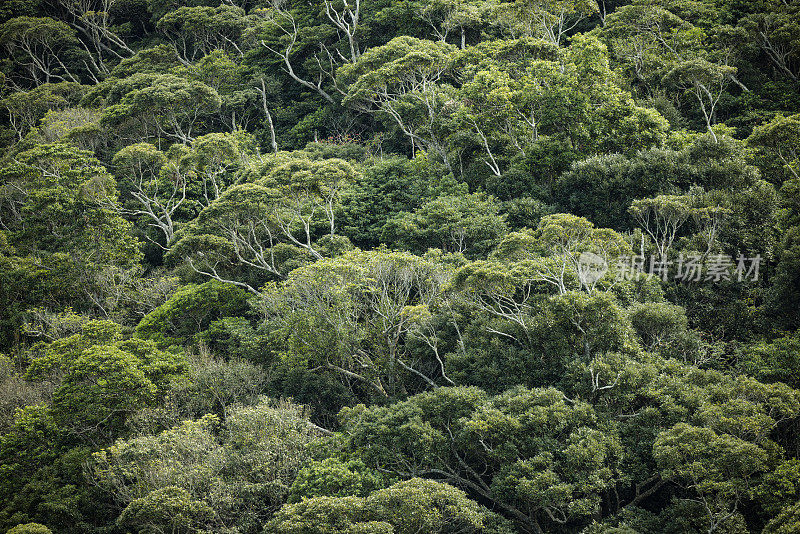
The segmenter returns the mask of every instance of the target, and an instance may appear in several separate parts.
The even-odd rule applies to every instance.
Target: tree
[[[499,214],[499,205],[491,198],[477,193],[472,195],[460,195],[442,196],[427,202],[412,213],[400,213],[386,223],[383,230],[383,241],[397,243],[417,253],[423,253],[429,248],[437,247],[446,252],[463,253],[471,257],[487,253],[508,231],[504,216]]]
[[[446,41],[453,30],[458,31],[460,39],[460,49],[466,49],[466,35],[468,30],[476,28],[484,20],[487,13],[487,6],[481,2],[456,0],[437,0],[433,2],[424,3],[420,1],[416,9],[416,14],[429,25],[434,35],[441,41]]]
[[[186,349],[186,369],[182,376],[170,384],[163,395],[163,404],[144,407],[127,420],[127,425],[135,435],[153,434],[176,425],[185,420],[198,418],[208,414],[214,414],[226,419],[232,407],[257,404],[268,383],[265,368],[243,358],[253,357],[241,351],[224,351],[220,345],[212,346],[221,356],[213,356],[210,351],[208,336],[197,336],[198,340],[197,346]],[[257,338],[252,340],[252,344],[257,345],[262,339]]]
[[[145,531],[178,533],[193,532],[212,522],[215,516],[214,511],[205,502],[192,499],[188,491],[173,486],[156,490],[141,498],[133,500],[123,511],[117,520],[119,524],[130,527],[137,527]]]
[[[797,7],[785,2],[766,2],[768,8],[763,11],[748,15],[740,20],[738,25],[744,28],[750,38],[754,40],[773,65],[783,75],[797,83],[800,72],[800,26],[797,22]]]
[[[608,38],[615,55],[619,58],[648,93],[657,95],[659,89],[678,90],[697,101],[705,123],[712,137],[716,135],[710,128],[716,121],[717,105],[731,82],[745,92],[750,90],[737,78],[737,68],[730,66],[737,58],[737,52],[740,47],[741,35],[729,27],[720,27],[716,35],[704,28],[703,19],[708,19],[709,13],[701,3],[661,5],[657,4],[636,3],[621,7],[607,17],[602,33]]]
[[[566,70],[564,65],[549,59],[531,59],[528,54],[549,56],[546,47],[536,40],[528,38],[479,45],[462,53],[466,78],[460,90],[462,105],[457,116],[477,137],[476,143],[486,155],[483,161],[496,176],[502,176],[501,162],[509,157],[503,153],[521,152],[523,156],[541,136],[575,129],[580,119],[583,96],[577,90],[574,73]],[[507,61],[499,62],[489,60],[484,55],[497,54]]]
[[[178,242],[168,257],[181,259],[186,258],[192,268],[199,273],[221,281],[233,283],[256,293],[256,289],[247,282],[226,277],[220,268],[240,265],[279,278],[285,276],[283,261],[303,261],[304,257],[319,259],[323,257],[321,244],[314,241],[326,234],[327,242],[336,243],[336,218],[341,193],[357,176],[351,164],[339,159],[318,161],[290,158],[288,162],[271,169],[265,176],[254,183],[244,183],[231,187],[201,212],[195,230]],[[198,248],[200,240],[205,244]]]
[[[191,151],[180,164],[186,164],[199,178],[198,185],[190,184],[190,189],[201,189],[197,192],[189,191],[199,198],[202,206],[207,207],[223,193],[225,189],[235,181],[235,172],[241,167],[246,167],[249,156],[248,151],[249,139],[244,135],[212,133],[197,138],[192,145]]]
[[[145,135],[170,138],[185,144],[191,143],[194,139],[192,134],[203,119],[217,112],[221,104],[221,100],[217,92],[206,84],[167,74],[145,74],[139,73],[127,79],[120,81],[112,87],[113,104],[104,109],[103,123],[113,126],[132,120],[139,120],[151,128]]]
[[[588,271],[594,263],[598,268],[607,267],[619,256],[629,251],[629,247],[621,235],[609,229],[597,228],[586,219],[567,214],[555,214],[542,217],[536,229],[510,233],[497,247],[493,256],[497,259],[515,262],[520,274],[526,271],[532,274],[531,282],[543,282],[554,286],[561,295],[571,289],[585,289],[590,292],[595,289],[604,277],[595,277]],[[577,287],[569,287],[575,282],[579,283]]]
[[[139,532],[145,534],[303,532],[355,534],[430,533],[725,533],[798,531],[800,483],[800,197],[800,7],[788,0],[8,0],[0,3],[0,294],[0,533],[31,522],[68,534]]]
[[[660,258],[666,260],[679,230],[690,218],[694,211],[691,198],[687,196],[669,195],[660,195],[655,198],[636,200],[632,203],[629,212],[652,239]]]
[[[793,370],[800,364],[797,360],[797,350],[800,341],[795,335],[787,335],[773,340],[769,343],[763,342],[744,347],[740,351],[741,361],[739,365],[747,374],[767,383],[781,382],[795,388],[800,384],[793,374]]]
[[[629,92],[621,89],[615,80],[609,64],[608,50],[604,43],[592,35],[575,35],[567,52],[567,56],[575,65],[575,75],[579,91],[588,97],[588,103],[583,105],[596,111],[583,111],[590,114],[584,120],[586,124],[582,139],[574,134],[570,137],[574,147],[578,141],[589,148],[628,153],[661,145],[669,126],[666,120],[654,110],[637,106]]]
[[[228,5],[222,5],[215,8],[202,6],[196,7],[184,6],[169,12],[159,19],[156,25],[159,31],[163,32],[176,50],[181,61],[188,65],[215,50],[220,50],[237,53],[240,57],[244,55],[242,39],[249,22],[242,8]]]
[[[800,114],[787,117],[779,115],[767,123],[757,126],[747,140],[748,144],[761,149],[770,155],[776,155],[783,164],[783,170],[788,172],[796,179],[800,179],[798,167],[800,167]]]
[[[0,40],[4,45],[9,55],[15,58],[20,68],[10,80],[18,79],[23,85],[29,84],[35,87],[45,83],[68,82],[80,83],[81,67],[76,67],[75,61],[80,59],[79,41],[73,29],[63,22],[49,17],[18,17],[5,21],[0,28]]]
[[[220,422],[215,416],[207,415],[196,421],[188,421],[154,436],[147,436],[118,442],[94,455],[92,474],[98,482],[114,492],[117,499],[125,506],[156,491],[174,487],[190,490],[193,498],[202,497],[209,491],[215,473],[219,472],[225,460],[224,450],[210,431]]]
[[[507,4],[500,4],[497,8],[500,23],[514,36],[535,36],[540,37],[556,45],[560,45],[565,36],[572,30],[584,19],[598,12],[598,4],[593,0],[518,0]]]
[[[541,532],[562,526],[575,528],[596,511],[600,501],[600,493],[613,482],[620,451],[616,436],[606,430],[599,430],[591,407],[583,402],[569,403],[560,391],[553,389],[528,389],[519,387],[492,398],[476,388],[440,388],[432,392],[418,395],[388,407],[366,407],[362,405],[343,410],[341,415],[349,446],[360,451],[367,463],[381,466],[404,477],[429,476],[443,480],[487,501],[525,532]]]
[[[748,497],[749,480],[757,473],[767,469],[768,452],[753,444],[729,435],[720,435],[709,429],[697,428],[685,423],[680,423],[660,434],[654,445],[653,456],[662,468],[662,476],[666,478],[677,478],[683,480],[694,493],[707,513],[707,533],[712,534],[736,514],[741,502]]]
[[[666,74],[665,81],[674,85],[679,89],[692,94],[698,102],[704,118],[707,130],[716,143],[717,137],[712,126],[716,120],[716,111],[717,105],[731,79],[736,74],[736,69],[730,66],[714,64],[704,59],[695,59],[679,63]]]
[[[633,476],[630,487],[620,493],[624,501],[637,505],[666,497],[663,490],[673,484],[683,489],[675,493],[676,498],[693,500],[692,508],[699,514],[699,528],[707,530],[711,521],[718,522],[734,510],[738,499],[752,500],[751,490],[761,483],[764,473],[773,469],[781,453],[774,454],[776,444],[770,440],[771,433],[787,424],[799,408],[797,393],[783,384],[764,384],[743,375],[733,376],[664,358],[608,353],[597,356],[582,368],[580,380],[565,388],[570,395],[593,396],[593,405],[620,422],[619,431],[627,453],[628,472]],[[705,509],[703,499],[712,511]]]
[[[452,173],[452,166],[445,141],[443,126],[451,108],[452,92],[446,85],[440,85],[448,75],[455,50],[451,45],[441,42],[428,42],[408,37],[399,37],[382,46],[373,48],[362,54],[357,62],[342,66],[337,72],[337,77],[348,90],[343,103],[374,113],[380,113],[389,118],[411,142],[413,148],[419,146],[439,156]]]
[[[631,227],[630,216],[627,211],[633,200],[655,196],[662,193],[674,193],[678,188],[675,175],[690,176],[693,170],[682,153],[670,150],[650,149],[629,157],[619,154],[608,154],[590,157],[578,162],[556,179],[554,186],[554,194],[567,212],[585,217],[598,226],[614,228],[619,231]]]
[[[767,534],[789,534],[800,526],[800,512],[798,504],[794,504],[781,511],[779,514],[768,523],[763,531]]]
[[[51,530],[44,525],[37,523],[28,523],[24,524],[20,524],[6,531],[12,534],[51,534]]]
[[[373,491],[385,485],[384,477],[376,471],[369,468],[360,459],[344,462],[334,457],[329,457],[319,461],[313,461],[301,469],[293,483],[289,502],[294,503],[319,496],[338,497],[354,496],[365,497]]]
[[[348,44],[350,54],[349,61],[356,62],[361,54],[357,33],[359,29],[360,13],[361,4],[359,0],[352,0],[352,4],[346,0],[342,0],[341,6],[336,2],[325,0],[325,14],[338,30],[345,34]]]
[[[65,430],[91,443],[102,442],[122,429],[128,416],[142,407],[154,404],[172,377],[181,373],[184,368],[183,360],[176,355],[159,351],[153,342],[136,339],[122,339],[119,325],[106,321],[91,321],[84,325],[79,333],[51,343],[44,348],[42,355],[33,359],[26,373],[27,379],[40,380],[53,376],[59,377],[52,399],[52,418]]]
[[[122,214],[147,217],[150,225],[159,229],[164,234],[165,250],[170,244],[175,234],[175,222],[172,217],[186,199],[187,177],[172,165],[167,166],[167,156],[150,143],[139,143],[126,146],[117,153],[112,161],[118,176],[124,180],[123,184],[138,206],[132,209],[116,207]]]
[[[415,478],[378,491],[368,497],[367,506],[374,508],[379,518],[393,525],[398,533],[408,533],[426,531],[434,532],[459,531],[469,532],[479,529],[488,514],[476,503],[467,498],[466,494],[447,485],[424,479]]]
[[[5,230],[4,236],[12,249],[3,251],[9,272],[15,273],[9,280],[7,295],[26,295],[16,302],[3,305],[12,317],[15,306],[69,306],[64,299],[70,299],[73,308],[87,310],[94,309],[102,314],[108,313],[104,308],[103,272],[110,269],[128,272],[135,268],[140,258],[139,245],[130,233],[130,225],[114,213],[103,208],[103,199],[116,197],[115,182],[102,165],[89,153],[64,144],[48,144],[18,153],[14,163],[0,170],[0,188],[3,192],[0,202],[0,223]],[[14,320],[18,328],[20,318]]]
[[[179,66],[180,62],[175,49],[167,44],[160,44],[149,48],[145,48],[138,51],[130,57],[123,59],[111,70],[110,74],[112,77],[120,80],[138,73],[147,73],[166,74],[173,68]]]
[[[649,351],[663,351],[680,342],[688,333],[688,320],[684,309],[680,306],[667,303],[636,303],[629,311],[631,322],[642,341],[643,347]]]
[[[63,109],[75,104],[81,98],[81,87],[73,82],[63,82],[61,83],[45,83],[27,92],[19,91],[10,93],[0,101],[7,112],[10,124],[16,135],[18,140],[22,141],[26,134],[37,125],[42,118],[51,110]]]
[[[59,0],[59,6],[68,12],[71,19],[70,23],[84,38],[91,45],[91,49],[82,40],[81,44],[86,51],[86,56],[91,64],[84,62],[95,83],[109,72],[105,57],[115,61],[131,56],[134,52],[120,35],[120,27],[114,23],[114,9],[119,4],[119,0]]]
[[[54,393],[53,402],[56,420],[87,441],[93,441],[94,435],[107,437],[120,428],[125,417],[144,405],[154,402],[157,390],[155,386],[140,367],[141,363],[134,355],[117,347],[96,347],[84,351],[69,367],[59,388]]]
[[[365,513],[363,500],[356,497],[317,497],[305,500],[300,503],[287,505],[279,510],[275,517],[267,526],[267,532],[305,533],[342,532],[366,532],[373,531],[380,534],[394,532],[393,526],[383,522],[363,521]]]
[[[454,181],[443,178],[444,167],[424,157],[419,157],[413,160],[399,157],[387,157],[371,161],[362,167],[352,186],[343,191],[339,228],[354,244],[365,249],[377,246],[381,241],[381,235],[385,224],[395,216],[402,212],[410,213],[425,203],[442,195],[453,195],[463,191],[463,186]]]
[[[287,355],[294,365],[332,372],[357,395],[364,390],[368,396],[387,397],[414,385],[415,381],[422,380],[423,387],[436,387],[439,379],[446,379],[444,363],[435,352],[431,355],[410,350],[409,332],[415,327],[416,310],[433,307],[440,298],[440,291],[448,276],[447,267],[407,253],[368,252],[352,252],[333,259],[327,259],[293,270],[281,285],[268,287],[263,296],[263,313],[267,328],[286,340]]]
[[[97,151],[107,146],[107,136],[100,124],[101,114],[95,110],[79,107],[73,107],[57,110],[49,110],[41,120],[38,126],[30,132],[27,141],[33,143],[43,143],[48,144],[60,142],[70,144],[82,150]]]
[[[659,74],[669,67],[674,60],[683,60],[685,54],[696,53],[701,35],[694,27],[663,5],[635,3],[619,7],[606,17],[602,32],[608,42],[613,53],[626,67],[635,80],[648,86],[657,83]]]
[[[232,408],[224,422],[212,415],[184,422],[158,434],[117,441],[114,445],[94,454],[90,472],[95,481],[113,494],[125,510],[119,519],[139,524],[153,522],[186,528],[197,522],[228,528],[255,529],[286,500],[291,482],[309,454],[308,449],[320,434],[310,423],[301,408],[288,402],[275,403],[263,398],[257,405]]]
[[[335,68],[342,56],[326,48],[324,36],[330,32],[322,30],[322,37],[316,30],[307,35],[303,27],[310,17],[306,14],[290,8],[284,2],[272,1],[267,8],[260,10],[256,13],[260,23],[255,29],[255,33],[261,46],[280,61],[283,71],[294,81],[323,97],[330,105],[336,102],[325,86],[326,79],[330,78],[337,89],[334,74]],[[312,55],[317,66],[305,75],[296,71],[296,56],[307,47],[320,48],[319,54]],[[331,14],[336,13],[341,19],[340,23],[348,28],[347,34],[355,49],[355,33],[357,29],[358,17],[348,17],[348,12],[355,14],[352,8],[346,7],[341,11],[327,7]]]
[[[205,208],[219,197],[225,189],[235,181],[234,173],[246,160],[247,156],[242,153],[246,139],[243,135],[222,134],[213,133],[197,138],[190,149],[173,148],[164,153],[150,143],[138,143],[126,146],[117,153],[112,160],[123,191],[122,206],[109,198],[109,206],[123,215],[145,218],[149,225],[159,230],[164,235],[164,244],[155,243],[166,251],[172,243],[180,216],[191,212],[192,203]]]
[[[136,327],[137,334],[160,343],[185,344],[210,327],[213,322],[223,318],[241,315],[247,313],[246,293],[234,286],[223,284],[212,280],[200,285],[188,284],[175,291],[168,300],[143,317]]]
[[[267,532],[308,533],[338,532],[359,533],[384,533],[395,532],[399,534],[421,532],[464,533],[491,532],[505,532],[502,526],[496,531],[492,527],[501,522],[492,514],[467,497],[463,492],[447,484],[419,478],[414,478],[371,493],[366,498],[348,497],[316,497],[284,506],[267,526]]]

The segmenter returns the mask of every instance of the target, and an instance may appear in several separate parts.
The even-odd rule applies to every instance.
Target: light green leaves
[[[528,389],[520,387],[491,398],[475,388],[440,388],[430,393],[421,394],[387,408],[355,408],[342,413],[349,443],[355,447],[364,447],[365,458],[407,476],[429,472],[438,473],[451,483],[467,487],[513,517],[519,523],[527,528],[546,528],[557,523],[577,525],[598,508],[600,492],[614,481],[616,464],[621,453],[616,437],[606,429],[599,431],[593,410],[588,404],[570,402],[556,389]]]

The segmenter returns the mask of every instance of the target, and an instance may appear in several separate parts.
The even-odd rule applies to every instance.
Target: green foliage
[[[797,370],[800,366],[800,362],[797,361],[798,355],[798,343],[800,343],[796,335],[777,338],[770,343],[763,342],[753,346],[745,346],[740,349],[740,369],[764,382],[782,382],[796,389],[800,384],[797,378]]]
[[[442,41],[434,42],[404,36],[396,38],[382,46],[373,48],[364,53],[355,63],[343,65],[337,72],[337,81],[349,88],[344,101],[370,112],[377,112],[409,138],[413,145],[420,145],[429,152],[438,156],[451,172],[453,167],[443,137],[447,135],[444,128],[450,112],[447,104],[453,93],[452,86],[435,84],[450,72],[455,53],[455,47]]]
[[[215,50],[236,50],[236,41],[240,39],[249,22],[244,14],[244,10],[238,7],[222,5],[216,8],[206,7],[190,7],[184,6],[169,12],[159,19],[156,25],[157,29],[166,34],[184,62],[190,62]]]
[[[40,145],[18,155],[14,164],[3,169],[1,179],[6,190],[14,192],[3,206],[6,211],[7,228],[11,233],[11,244],[21,252],[28,250],[39,250],[51,252],[84,250],[95,252],[86,255],[95,256],[94,263],[113,262],[123,265],[137,261],[135,240],[129,235],[129,225],[102,207],[104,200],[116,196],[114,180],[97,160],[88,153],[63,144]]]
[[[186,342],[209,327],[212,322],[218,319],[243,313],[247,311],[246,294],[232,286],[210,281],[198,286],[188,285],[180,289],[167,301],[142,319],[136,328],[137,334],[155,341],[168,344]]]
[[[654,445],[653,454],[660,467],[665,478],[676,478],[692,488],[707,510],[709,524],[715,526],[728,519],[731,509],[734,513],[739,500],[747,497],[750,477],[767,468],[768,452],[760,448],[756,445],[729,435],[719,435],[712,430],[699,428],[683,423],[679,423],[672,428],[660,434]]]
[[[453,484],[462,484],[476,490],[481,497],[510,513],[523,528],[540,528],[556,517],[576,525],[595,512],[600,502],[599,493],[613,481],[621,450],[617,439],[604,428],[601,432],[591,406],[581,403],[567,404],[562,393],[554,389],[531,390],[518,388],[492,398],[476,388],[440,388],[433,392],[418,395],[388,407],[367,408],[363,406],[343,410],[342,416],[348,442],[351,447],[360,448],[369,444],[364,458],[404,476],[433,471],[440,474]]]
[[[341,225],[342,231],[354,244],[363,248],[370,248],[379,245],[384,226],[392,217],[402,212],[411,213],[425,202],[444,194],[454,194],[462,191],[455,181],[441,178],[442,169],[420,158],[409,160],[395,157],[372,161],[366,164],[353,186],[344,192],[342,200],[343,221]]]
[[[559,177],[555,185],[554,196],[564,200],[564,207],[571,213],[591,218],[596,225],[622,229],[631,225],[625,213],[632,200],[674,190],[676,180],[690,174],[692,170],[682,159],[680,154],[670,151],[654,149],[649,151],[639,152],[633,159],[617,154],[598,156],[586,159],[574,165],[570,170]]]
[[[793,2],[774,0],[434,0],[219,2],[204,0],[7,0],[0,8],[0,528],[0,532],[286,533],[694,533],[795,532],[798,518],[800,263],[800,8]],[[736,269],[760,258],[758,275],[708,280],[709,267],[728,256]],[[677,279],[689,262],[705,265],[699,280]],[[630,277],[638,264],[655,272]]]
[[[169,70],[179,64],[176,50],[168,45],[163,44],[147,48],[137,51],[132,57],[123,59],[111,72],[111,76],[120,80],[138,73],[168,73]]]
[[[128,505],[118,519],[118,523],[125,526],[137,528],[141,531],[159,531],[166,528],[175,533],[182,532],[194,532],[200,527],[212,521],[214,517],[214,512],[208,505],[201,501],[192,500],[190,494],[185,490],[172,486],[151,492],[142,498],[136,499]]]
[[[800,511],[797,504],[795,504],[783,510],[773,519],[768,523],[763,532],[771,534],[780,534],[789,533],[797,529],[797,528],[800,523]]]
[[[51,534],[51,530],[44,525],[37,523],[27,523],[18,525],[8,530],[7,532],[13,534]]]
[[[283,278],[288,271],[314,259],[320,259],[328,246],[334,251],[350,249],[347,240],[337,237],[337,215],[342,192],[353,182],[358,174],[349,163],[338,159],[315,161],[300,157],[289,156],[272,162],[260,169],[263,175],[253,181],[232,186],[207,206],[170,251],[166,259],[171,262],[186,262],[193,271],[223,282],[231,282],[254,293],[270,277]],[[242,269],[250,271],[251,277],[245,281],[229,278],[226,274]]]
[[[76,103],[80,100],[83,88],[75,82],[62,82],[60,83],[45,83],[27,92],[13,92],[2,98],[2,104],[8,115],[10,125],[20,142],[28,132],[37,125],[39,121],[51,110],[62,109]]]
[[[108,85],[107,107],[103,111],[102,123],[107,126],[124,130],[131,129],[144,137],[164,137],[186,143],[192,141],[195,130],[202,127],[201,120],[218,111],[221,105],[221,100],[217,91],[202,82],[192,81],[169,74],[137,73],[132,76],[121,80],[112,80],[112,84]]]
[[[754,129],[747,141],[751,146],[757,147],[765,152],[765,160],[777,156],[783,166],[784,176],[798,178],[798,165],[800,165],[800,155],[798,151],[800,144],[800,115],[785,117],[778,115],[769,122],[758,126]],[[772,179],[779,180],[777,176]],[[771,164],[766,160],[767,165]]]
[[[357,533],[361,532],[410,534],[416,532],[484,532],[484,522],[491,514],[466,496],[463,492],[449,485],[418,478],[414,478],[371,493],[366,498],[350,497],[316,497],[284,506],[267,526],[267,532],[307,533],[342,532]]]
[[[628,310],[631,322],[640,338],[645,349],[651,351],[658,351],[666,357],[675,357],[680,355],[682,351],[688,351],[697,350],[697,344],[688,331],[688,320],[684,308],[664,302],[651,302],[649,303],[637,303]]]
[[[313,498],[321,496],[334,497],[340,497],[353,496],[364,497],[385,484],[382,476],[367,467],[361,459],[344,462],[331,456],[320,461],[313,461],[301,469],[292,485],[289,502],[299,502],[308,498]]]
[[[106,437],[119,431],[129,415],[145,406],[155,404],[160,393],[163,393],[171,377],[183,371],[184,363],[179,356],[158,350],[153,342],[135,338],[123,339],[119,325],[106,321],[91,321],[83,325],[79,333],[55,341],[43,347],[39,356],[33,358],[26,374],[29,379],[43,379],[54,376],[59,377],[52,398],[50,412],[62,429],[86,437]]]
[[[419,254],[430,248],[438,248],[447,252],[463,253],[470,257],[483,256],[508,232],[505,217],[499,213],[500,207],[493,198],[477,194],[464,195],[442,196],[425,203],[412,213],[400,213],[384,225],[382,237],[384,241],[396,243],[405,248]]]
[[[224,421],[213,415],[207,415],[197,420],[189,420],[159,434],[119,441],[94,455],[91,474],[101,486],[112,492],[125,508],[119,520],[123,523],[158,529],[168,527],[188,529],[220,523],[228,528],[236,527],[251,532],[285,501],[296,473],[308,457],[308,448],[317,438],[302,409],[288,402],[276,403],[263,400],[255,405],[232,409]]]
[[[0,39],[16,68],[10,69],[11,78],[16,79],[23,84],[30,84],[36,87],[46,83],[69,82],[80,83],[80,75],[84,68],[79,62],[83,52],[76,34],[76,30],[63,21],[48,17],[37,17],[21,16],[4,21],[0,28]]]
[[[419,387],[415,382],[420,379],[429,384],[441,379],[447,380],[443,364],[436,353],[419,352],[413,348],[413,337],[426,338],[425,321],[428,311],[441,301],[441,290],[449,274],[448,267],[430,259],[399,252],[374,251],[349,253],[338,258],[320,261],[293,271],[284,283],[267,286],[262,296],[261,312],[271,337],[282,342],[275,348],[289,366],[332,373],[356,395],[387,397],[407,388]]]
[[[18,153],[14,163],[0,170],[0,188],[3,192],[0,213],[4,228],[0,253],[5,279],[0,294],[4,299],[0,316],[9,329],[8,336],[21,326],[26,308],[48,306],[90,310],[103,301],[108,293],[102,279],[106,273],[129,272],[140,262],[139,244],[131,232],[131,224],[105,208],[106,200],[117,197],[114,180],[100,163],[86,152],[64,144],[49,144]]]

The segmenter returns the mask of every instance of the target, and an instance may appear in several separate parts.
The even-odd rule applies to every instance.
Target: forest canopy
[[[786,0],[8,0],[0,8],[0,531],[12,534],[335,534],[481,533],[486,534],[789,534],[800,528],[800,3]]]

